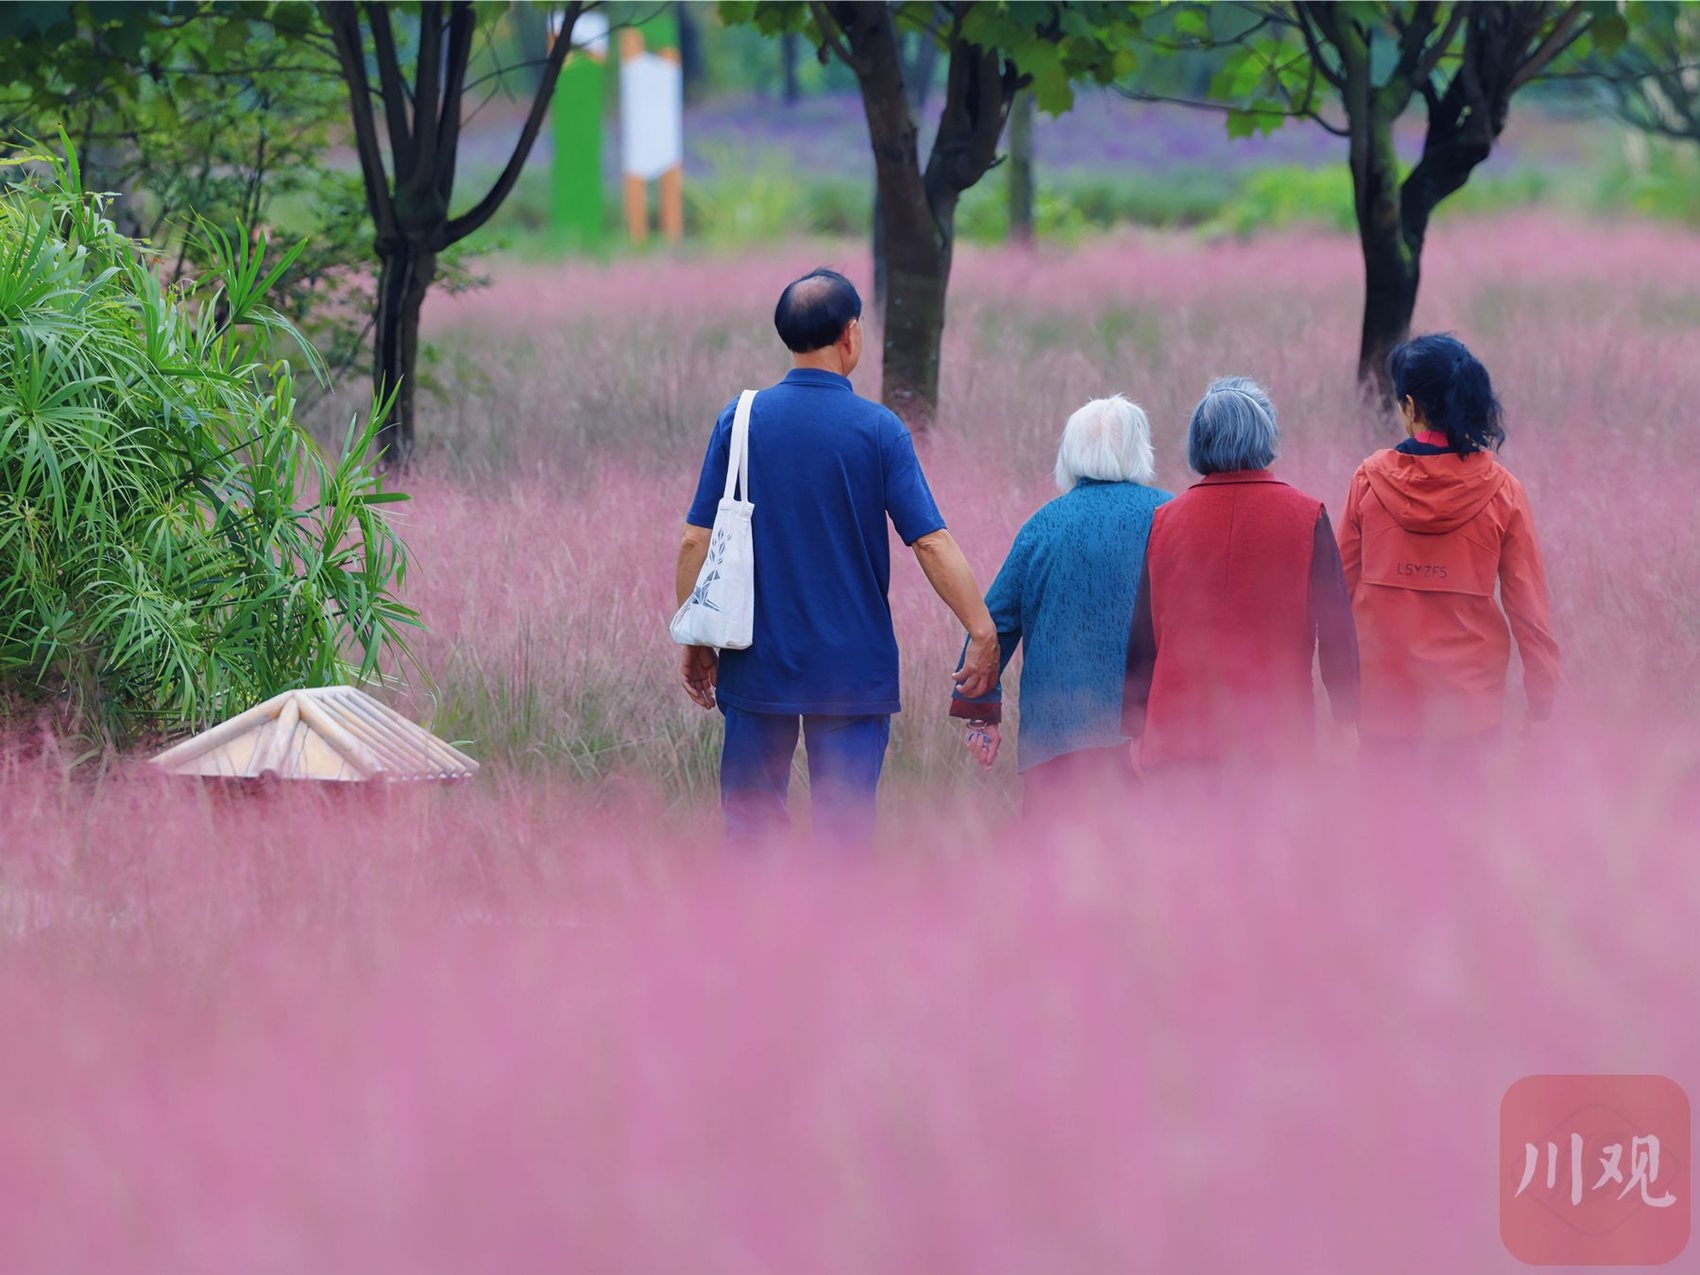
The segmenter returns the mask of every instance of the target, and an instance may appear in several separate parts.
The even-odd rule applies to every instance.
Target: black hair
[[[1412,399],[1427,425],[1445,434],[1453,451],[1460,457],[1481,450],[1498,450],[1505,438],[1501,407],[1486,369],[1461,341],[1449,334],[1429,334],[1412,339],[1395,348],[1388,357],[1387,366],[1397,400]]]
[[[822,267],[814,270],[789,284],[781,294],[774,312],[775,328],[786,346],[794,353],[807,353],[822,349],[836,342],[851,322],[859,318],[862,312],[861,298],[850,281],[838,272]]]

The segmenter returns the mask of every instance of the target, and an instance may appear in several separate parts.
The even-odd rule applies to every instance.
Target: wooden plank
[[[413,774],[432,768],[432,754],[417,738],[407,738],[393,730],[382,728],[360,709],[360,700],[365,699],[364,695],[340,695],[331,703],[340,724],[381,758],[390,770],[404,770]]]
[[[301,718],[341,755],[343,759],[359,777],[368,779],[381,777],[385,772],[384,764],[370,752],[367,746],[351,735],[312,698],[302,697],[300,701]]]
[[[262,746],[257,749],[251,768],[255,776],[262,776],[268,773],[283,773],[282,766],[300,720],[298,696],[290,696],[283,705],[277,717],[266,728],[267,736]]]
[[[427,762],[447,773],[477,770],[478,763],[380,701],[357,691],[351,691],[342,701],[350,711],[371,722],[410,754],[422,752]]]
[[[231,740],[279,713],[284,703],[295,692],[284,692],[255,706],[200,734],[169,748],[152,759],[152,763],[169,769],[177,764],[186,762]]]

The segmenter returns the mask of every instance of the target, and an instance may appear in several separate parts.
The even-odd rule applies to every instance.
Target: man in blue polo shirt
[[[909,432],[892,411],[855,395],[849,379],[862,350],[861,299],[847,278],[822,268],[789,284],[777,303],[774,326],[792,354],[793,369],[783,380],[755,396],[749,426],[749,478],[756,573],[753,642],[745,651],[686,647],[682,661],[685,690],[703,708],[719,707],[726,720],[720,783],[729,837],[741,841],[785,827],[792,758],[800,732],[805,740],[817,836],[864,843],[872,833],[874,801],[893,714],[900,710],[898,653],[889,605],[890,547],[886,519],[915,554],[931,585],[967,630],[971,641],[955,682],[966,696],[983,695],[997,679],[998,639],[972,571],[946,527],[920,468]],[[679,603],[692,591],[704,558],[726,474],[735,401],[721,413],[712,434],[677,560]]]

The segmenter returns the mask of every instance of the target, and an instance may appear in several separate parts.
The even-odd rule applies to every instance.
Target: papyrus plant
[[[214,270],[197,282],[162,288],[149,250],[116,231],[99,196],[83,191],[74,155],[12,167],[0,196],[0,689],[13,704],[46,701],[110,741],[198,726],[288,687],[365,679],[408,662],[401,631],[418,620],[396,597],[406,568],[405,548],[377,507],[399,499],[364,462],[375,425],[354,423],[339,457],[325,454],[295,421],[291,364],[275,353],[296,334],[263,298],[293,256],[266,263],[264,237],[235,240],[207,231]]]

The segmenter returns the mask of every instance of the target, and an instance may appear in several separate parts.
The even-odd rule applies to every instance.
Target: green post
[[[679,32],[678,21],[671,5],[636,25],[643,36],[646,50],[650,52],[658,52],[665,49],[677,49],[679,45]]]
[[[559,76],[551,104],[553,146],[551,205],[551,228],[558,247],[579,251],[600,252],[605,244],[602,156],[606,57],[578,47],[569,56]]]

